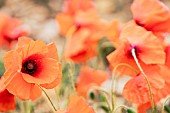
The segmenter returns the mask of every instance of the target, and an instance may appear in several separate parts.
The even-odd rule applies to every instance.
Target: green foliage
[[[0,77],[3,76],[3,75],[5,71],[4,63],[2,62],[0,62]]]
[[[115,50],[115,49],[112,43],[106,38],[103,38],[99,41],[98,46],[99,54],[101,58],[106,66],[109,64],[106,58],[107,54],[108,55]]]
[[[165,105],[164,108],[164,110],[168,113],[170,113],[170,107]]]
[[[136,113],[131,109],[127,109],[127,113]]]

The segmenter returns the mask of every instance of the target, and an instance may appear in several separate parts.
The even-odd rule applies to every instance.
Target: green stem
[[[74,93],[76,93],[76,87],[75,89],[74,79],[73,75],[74,75],[75,68],[74,64],[70,61],[69,63],[70,67],[70,72],[69,76],[71,81],[71,83]]]
[[[118,106],[114,109],[113,113],[118,113],[116,111],[120,108],[129,109],[127,106],[121,105],[119,106]]]
[[[60,111],[60,103],[59,92],[57,88],[55,86],[54,90],[56,94],[57,100],[58,111],[59,109]]]
[[[93,88],[106,94],[107,95],[108,95],[110,94],[106,91],[97,86],[93,86]],[[108,106],[109,111],[111,111],[111,108],[108,100],[106,99],[106,102]],[[106,98],[106,96],[104,97]]]
[[[170,100],[170,97],[168,97],[163,104],[162,109],[162,113],[164,113],[164,107],[167,101]]]
[[[118,67],[125,66],[131,69],[136,73],[138,73],[138,71],[128,64],[124,63],[119,63],[121,64],[117,64],[114,69],[112,73],[112,79],[111,92],[112,108],[112,112],[114,109],[114,96],[113,98],[114,92],[114,82],[115,76],[114,76],[116,72],[116,69],[117,71]]]
[[[146,74],[145,73],[142,68],[136,56],[135,49],[134,47],[131,51],[132,53],[132,55],[139,69],[144,77],[146,82],[148,86],[150,98],[151,103],[152,107],[152,113],[154,113],[154,102],[152,93],[151,86]]]
[[[57,110],[54,105],[50,98],[46,92],[42,87],[38,85],[39,87],[44,93],[52,106],[55,111],[57,111]]]

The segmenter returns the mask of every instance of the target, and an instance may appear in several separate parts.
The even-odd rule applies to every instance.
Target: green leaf
[[[112,43],[106,38],[103,38],[99,41],[98,46],[99,54],[103,61],[106,66],[109,64],[106,58],[107,54],[108,55],[115,50],[115,49]]]

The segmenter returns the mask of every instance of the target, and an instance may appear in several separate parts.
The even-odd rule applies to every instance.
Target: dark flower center
[[[38,68],[37,63],[33,60],[29,60],[25,61],[22,65],[22,69],[21,70],[22,72],[27,74],[32,75],[35,73],[36,73],[36,72]]]
[[[131,46],[129,50],[128,50],[126,54],[128,58],[133,58],[132,51],[132,49],[135,49],[136,56],[138,57],[138,56],[141,51],[137,46]]]

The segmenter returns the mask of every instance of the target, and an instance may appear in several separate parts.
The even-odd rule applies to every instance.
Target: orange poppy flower
[[[122,30],[121,35],[120,33],[120,38],[122,42],[122,44],[113,52],[109,55],[108,54],[107,58],[110,63],[112,68],[121,63],[126,63],[130,65],[137,70],[139,70],[133,58],[132,53],[132,49],[135,49],[135,53],[143,69],[144,67],[145,69],[145,65],[154,64],[165,64],[165,53],[161,43],[152,33],[153,32],[146,31],[144,28],[137,25],[133,22],[129,22]],[[121,66],[117,71],[122,75],[126,74],[127,75],[136,76],[136,73],[135,73],[130,69],[124,66]]]
[[[131,12],[132,10],[133,17],[137,24],[143,27],[149,31],[151,31],[157,35],[158,37],[162,38],[165,36],[161,36],[165,33],[170,33],[170,27],[169,29],[170,19],[170,11],[167,6],[166,6],[159,0],[134,0],[134,1],[131,6]],[[142,7],[145,6],[145,8]]]
[[[1,47],[5,46],[9,48],[13,41],[19,40],[18,39],[19,37],[28,35],[28,32],[26,30],[21,27],[21,22],[17,19],[6,16],[2,14],[0,14],[0,47]]]
[[[65,110],[60,110],[54,113],[95,113],[93,109],[91,108],[83,97],[74,95],[71,95],[70,98],[67,109]]]
[[[81,70],[79,75],[77,79],[76,89],[78,93],[79,94],[85,97],[86,97],[88,92],[91,87],[92,89],[92,86],[99,86],[105,81],[109,78],[109,76],[107,72],[100,70],[95,70],[89,67],[85,66],[84,66],[80,68],[82,69]]]
[[[89,59],[93,57],[97,54],[96,45],[97,47],[97,42],[92,43],[88,42],[87,41],[87,36],[88,38],[90,34],[88,30],[84,29],[85,30],[82,30],[75,34],[72,38],[68,38],[67,40],[67,44],[66,42],[64,53],[63,56],[65,60],[72,60],[77,63],[82,62],[84,62]],[[76,38],[80,37],[79,38],[79,39]]]
[[[29,99],[33,100],[37,98],[41,95],[41,89],[37,86],[39,85],[45,88],[52,88],[59,84],[59,83],[61,79],[61,64],[60,64],[58,59],[56,47],[55,47],[54,43],[47,45],[43,42],[39,40],[35,41],[25,37],[23,37],[19,39],[18,44],[18,48],[15,50],[10,51],[5,54],[4,58],[5,62],[4,62],[6,70],[5,75],[4,73],[6,89],[11,93],[20,98],[25,100]]]
[[[105,30],[106,32],[106,26],[107,28],[108,24],[100,19],[95,10],[95,9],[92,4],[93,4],[92,1],[88,0],[83,2],[84,1],[76,0],[69,0],[67,4],[67,8],[69,6],[71,7],[70,10],[65,10],[61,13],[57,15],[56,19],[59,24],[60,28],[60,34],[66,37],[67,39],[66,46],[64,54],[64,58],[66,59],[70,59],[78,63],[81,62],[83,62],[87,60],[96,55],[96,49],[97,43],[104,35]],[[72,6],[76,5],[75,6],[75,7]]]
[[[113,44],[113,46],[117,48],[118,46],[119,48],[120,43],[121,43],[119,39],[120,34],[121,30],[121,26],[119,21],[117,20],[113,20],[112,22],[108,27],[107,31],[106,32],[106,36]]]
[[[15,109],[16,107],[16,103],[14,95],[12,95],[12,94],[8,92],[9,91],[5,89],[4,82],[4,78],[0,78],[0,112],[7,112]]]

